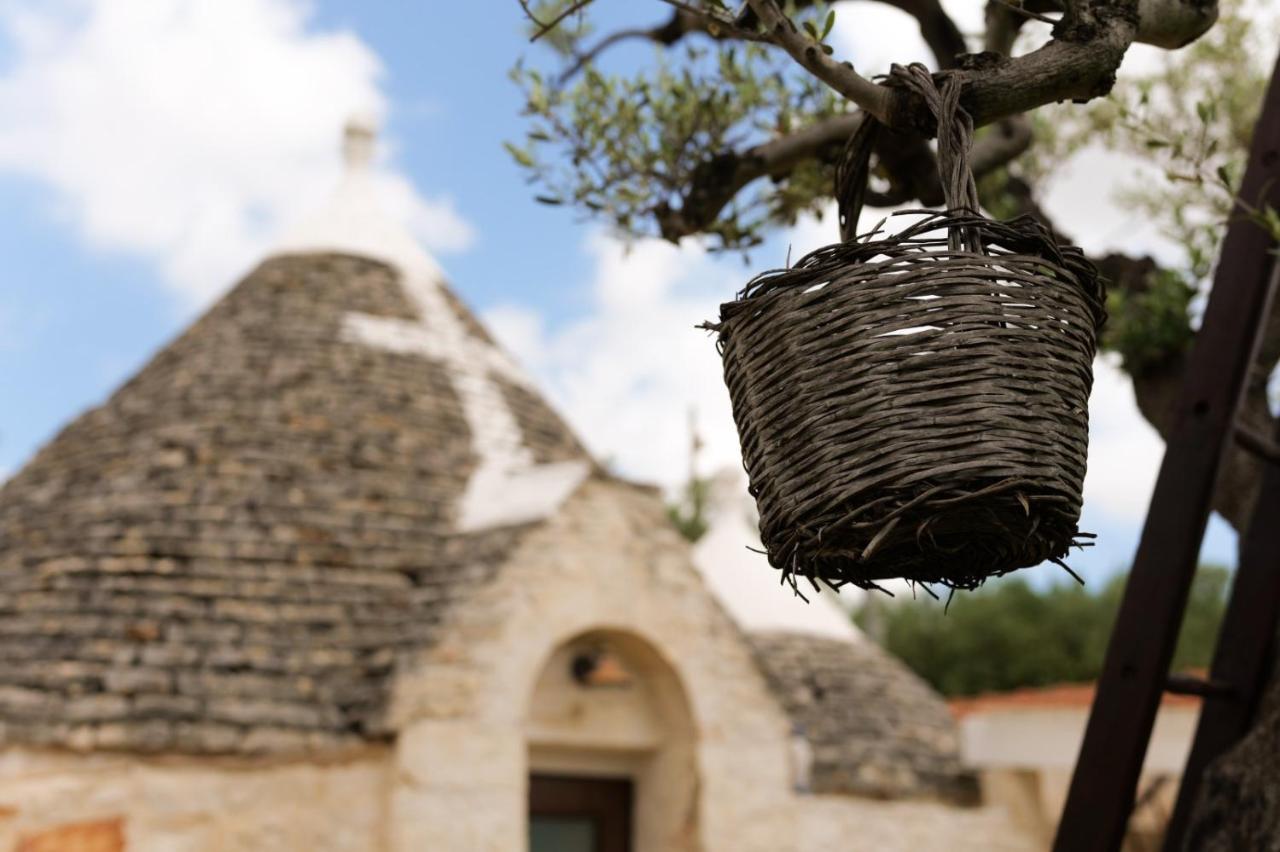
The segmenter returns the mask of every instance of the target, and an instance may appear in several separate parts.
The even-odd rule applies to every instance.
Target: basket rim
[[[1105,296],[1105,288],[1095,266],[1077,246],[1059,244],[1044,224],[1027,214],[1008,220],[995,220],[964,208],[948,210],[912,209],[894,212],[854,239],[832,243],[809,252],[792,266],[767,270],[756,275],[721,310],[730,305],[802,285],[798,278],[810,279],[827,272],[851,266],[864,266],[881,255],[897,262],[939,263],[960,259],[994,265],[1029,262],[1065,273],[1093,299],[1101,303]],[[977,252],[947,247],[945,236],[939,234],[956,228],[975,230],[984,249],[996,249],[999,253]],[[899,231],[884,235],[884,223],[898,216],[918,216],[922,217]],[[1104,317],[1099,311],[1099,327]]]

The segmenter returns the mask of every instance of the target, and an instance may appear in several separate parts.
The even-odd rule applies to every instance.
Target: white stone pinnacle
[[[354,116],[345,124],[342,150],[345,167],[350,172],[367,169],[372,162],[376,144],[376,125],[371,119]]]
[[[711,478],[708,497],[707,530],[694,547],[694,562],[709,587],[741,627],[751,632],[779,631],[801,633],[854,642],[863,641],[863,637],[831,590],[818,593],[806,588],[807,603],[781,583],[779,573],[770,566],[762,552],[754,509],[747,492],[745,478],[740,468],[725,469]],[[857,594],[856,589],[843,593],[847,601]]]

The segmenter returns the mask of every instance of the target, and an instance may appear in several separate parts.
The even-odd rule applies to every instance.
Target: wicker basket
[[[913,83],[931,98],[939,124],[939,159],[950,212],[930,214],[890,237],[876,232],[813,252],[790,269],[766,273],[751,281],[714,324],[751,489],[759,505],[761,536],[771,563],[789,578],[870,587],[889,577],[970,589],[992,576],[1062,557],[1086,535],[1077,530],[1087,449],[1087,408],[1097,332],[1104,318],[1103,295],[1095,270],[1078,249],[1059,247],[1044,228],[1029,217],[1001,223],[981,217],[966,160],[972,125],[958,105],[958,86],[935,89],[927,70],[912,68]]]

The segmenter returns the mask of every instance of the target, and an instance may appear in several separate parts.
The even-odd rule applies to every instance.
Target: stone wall
[[[524,537],[506,568],[451,609],[436,645],[420,654],[394,684],[389,723],[400,734],[390,749],[369,748],[340,760],[293,762],[208,757],[173,759],[12,749],[0,755],[0,851],[47,852],[71,836],[94,851],[358,850],[362,852],[519,852],[525,845],[527,778],[530,771],[628,772],[637,780],[637,852],[798,852],[826,848],[857,850],[1017,850],[1033,848],[998,811],[932,802],[795,795],[789,720],[771,695],[745,638],[705,588],[689,561],[688,548],[666,522],[658,495],[622,484],[597,479],[585,485],[558,516]],[[645,684],[645,707],[614,706],[621,741],[611,741],[607,725],[590,726],[591,743],[559,720],[572,705],[549,699],[547,713],[535,714],[532,701],[541,688],[570,688],[567,679],[543,676],[563,663],[566,644],[585,637],[609,639]]]
[[[252,850],[305,850],[341,852],[365,852],[383,848],[389,758],[386,749],[368,749],[331,762],[289,763],[203,758],[147,759],[120,754],[90,754],[10,749],[0,756],[0,851],[41,852],[151,850],[171,852],[248,852]]]
[[[670,528],[657,495],[612,482],[589,482],[558,516],[524,538],[498,579],[449,612],[439,644],[424,653],[420,667],[393,690],[392,724],[403,729],[397,756],[391,830],[395,842],[403,849],[513,850],[524,844],[526,780],[530,767],[526,732],[531,699],[548,659],[567,641],[592,632],[631,637],[645,644],[680,677],[698,741],[695,762],[699,776],[688,799],[675,805],[679,819],[663,819],[686,835],[653,838],[636,852],[697,847],[743,851],[788,849],[791,828],[784,794],[789,784],[787,721],[768,695],[740,633],[709,595],[689,561],[687,546]],[[485,801],[482,814],[464,803]]]
[[[404,730],[397,753],[390,831],[394,848],[511,851],[524,844],[526,776],[543,756],[539,750],[530,761],[530,701],[546,663],[568,642],[585,635],[613,635],[648,647],[679,679],[695,736],[694,761],[697,775],[687,797],[669,797],[647,821],[667,826],[670,834],[638,838],[638,852],[696,849],[705,852],[797,852],[820,848],[891,850],[948,849],[1033,849],[1000,812],[924,801],[890,802],[852,797],[794,795],[788,719],[771,696],[744,637],[710,595],[689,562],[688,548],[664,521],[661,500],[654,494],[613,482],[592,481],[573,498],[560,515],[526,537],[496,581],[452,611],[441,643],[424,654],[416,671],[401,679],[393,696],[393,723]],[[646,806],[645,778],[638,779],[638,811]],[[558,765],[572,765],[573,754],[561,751]],[[581,753],[581,765],[591,767],[591,754]]]
[[[1047,847],[1014,828],[1004,811],[994,808],[959,808],[939,803],[919,801],[884,801],[842,796],[813,796],[797,800],[797,832],[792,849],[802,852],[810,850],[864,850],[874,852],[881,850],[967,852],[1040,852]]]

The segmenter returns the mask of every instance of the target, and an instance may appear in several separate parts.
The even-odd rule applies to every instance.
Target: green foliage
[[[657,213],[687,209],[687,193],[701,175],[732,176],[736,161],[732,154],[846,110],[842,100],[780,52],[754,43],[716,41],[699,34],[670,49],[655,48],[655,61],[639,70],[609,71],[590,61],[568,81],[520,61],[510,74],[524,93],[528,130],[523,140],[505,144],[544,204],[572,206],[589,218],[609,222],[620,235],[627,237],[660,235]],[[745,249],[760,243],[768,227],[793,223],[801,212],[815,210],[819,201],[831,194],[832,168],[810,162],[772,181],[758,181],[739,192],[704,231],[715,238],[711,249]],[[575,28],[558,32],[553,47],[559,70],[589,50],[588,23],[578,23]],[[820,3],[796,14],[796,19],[820,41],[835,23],[832,13]],[[550,8],[536,13],[544,20],[555,16]]]
[[[1125,577],[1117,576],[1095,593],[1075,584],[1060,584],[1038,591],[1017,577],[994,582],[975,593],[955,597],[948,608],[932,600],[901,601],[871,597],[856,617],[860,625],[874,625],[883,645],[946,696],[956,696],[1097,679],[1121,596]],[[1174,669],[1206,667],[1210,662],[1231,573],[1223,567],[1202,566],[1194,582],[1174,659]]]
[[[706,515],[710,485],[709,479],[694,476],[687,482],[679,499],[667,506],[668,516],[681,535],[690,542],[696,542],[707,532],[708,524]]]
[[[1126,371],[1136,376],[1188,348],[1192,339],[1192,303],[1206,287],[1230,217],[1248,214],[1280,238],[1280,216],[1237,197],[1252,132],[1270,69],[1267,63],[1275,50],[1267,35],[1275,29],[1244,9],[1240,1],[1224,1],[1219,22],[1205,35],[1185,49],[1163,55],[1161,67],[1151,73],[1122,79],[1109,98],[1084,106],[1042,108],[1031,116],[1037,142],[1017,166],[1023,177],[1034,183],[1047,179],[1062,161],[1085,146],[1098,146],[1134,156],[1160,167],[1165,180],[1135,179],[1116,188],[1115,199],[1139,220],[1152,223],[1183,250],[1184,262],[1179,268],[1155,273],[1143,287],[1109,291],[1108,320],[1101,346],[1120,354]]]
[[[1193,337],[1189,322],[1190,304],[1198,291],[1181,272],[1160,269],[1150,276],[1145,289],[1110,289],[1107,300],[1108,321],[1103,330],[1102,347],[1120,354],[1123,368],[1132,375],[1139,375],[1189,348]]]
[[[1153,163],[1163,170],[1165,181],[1136,180],[1119,188],[1116,199],[1138,216],[1154,223],[1186,252],[1186,274],[1197,283],[1208,277],[1227,223],[1238,203],[1262,222],[1276,218],[1274,211],[1252,210],[1251,199],[1236,199],[1252,133],[1270,70],[1275,20],[1260,22],[1238,2],[1223,2],[1220,21],[1204,36],[1182,50],[1164,55],[1159,71],[1122,80],[1108,98],[1087,106],[1041,110],[1034,124],[1038,139],[1026,166],[1038,175],[1046,174],[1067,155],[1089,144],[1099,144]]]
[[[551,62],[545,69],[520,60],[511,75],[524,92],[527,134],[505,146],[544,204],[570,207],[589,219],[606,222],[623,238],[707,233],[712,250],[744,250],[760,243],[771,228],[793,224],[802,212],[820,212],[832,192],[833,168],[815,158],[785,161],[768,179],[753,180],[741,157],[753,146],[791,134],[848,110],[848,105],[779,50],[748,41],[716,39],[717,31],[688,34],[671,48],[653,45],[653,62],[590,53],[604,35],[593,30],[589,8],[573,14],[539,39],[537,54]],[[1159,167],[1165,180],[1137,178],[1116,188],[1116,197],[1138,220],[1151,223],[1183,249],[1184,262],[1136,287],[1112,290],[1103,347],[1119,353],[1128,372],[1138,375],[1186,349],[1192,338],[1192,305],[1205,288],[1229,217],[1248,214],[1280,238],[1280,213],[1237,197],[1250,138],[1274,52],[1275,11],[1240,0],[1223,0],[1219,22],[1190,46],[1163,54],[1153,72],[1123,76],[1110,97],[1084,105],[1049,106],[1028,113],[1036,140],[1028,153],[982,178],[983,203],[994,216],[1005,218],[1027,209],[1027,187],[1041,186],[1075,152],[1088,145],[1130,154]],[[827,4],[786,9],[808,36],[821,45],[836,20]],[[534,10],[538,21],[554,20],[573,0],[542,0]],[[724,0],[693,0],[689,5],[728,19],[733,15]],[[1020,53],[1032,48],[1044,32],[1025,27]],[[1072,222],[1060,225],[1070,235]]]

